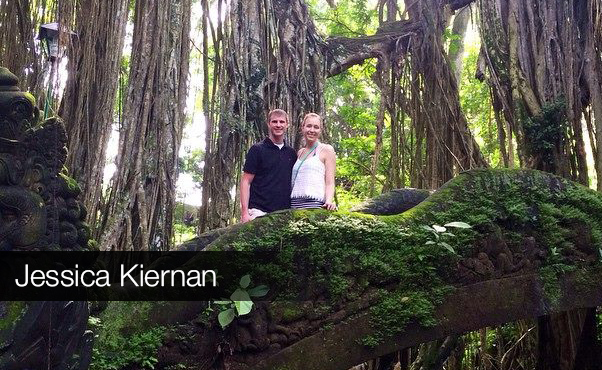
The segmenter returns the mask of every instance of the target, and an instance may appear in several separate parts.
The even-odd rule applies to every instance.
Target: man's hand
[[[250,217],[248,210],[247,212],[243,212],[241,216],[241,223],[245,223],[251,220],[251,215]]]
[[[247,222],[251,220],[251,215],[250,217],[248,206],[249,208],[250,190],[250,186],[255,176],[255,174],[248,173],[244,171],[241,178],[240,189],[240,194],[241,216],[241,222],[243,223]]]

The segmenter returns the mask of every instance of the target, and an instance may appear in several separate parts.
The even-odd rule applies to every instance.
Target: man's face
[[[282,138],[285,134],[288,126],[288,122],[286,116],[282,114],[277,113],[273,113],[270,117],[268,124],[269,131],[271,135],[275,138]]]

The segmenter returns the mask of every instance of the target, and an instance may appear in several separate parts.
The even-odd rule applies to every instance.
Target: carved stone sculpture
[[[90,231],[85,221],[86,211],[82,204],[77,200],[80,190],[76,182],[62,171],[66,156],[66,134],[62,121],[52,117],[41,124],[33,95],[20,91],[18,78],[5,68],[0,67],[0,251],[87,250]],[[0,369],[86,369],[90,361],[92,334],[85,331],[88,317],[88,302],[0,302]]]

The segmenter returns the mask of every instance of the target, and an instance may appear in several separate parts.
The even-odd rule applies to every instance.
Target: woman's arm
[[[325,203],[322,207],[331,210],[336,210],[337,208],[334,202],[335,184],[336,162],[336,155],[334,150],[331,145],[326,145],[322,152],[324,156],[325,172]]]

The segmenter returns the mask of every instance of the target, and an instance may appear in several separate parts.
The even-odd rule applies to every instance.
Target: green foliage
[[[135,366],[142,369],[153,369],[157,361],[156,352],[164,337],[166,329],[162,327],[146,327],[152,302],[120,302],[120,304],[112,306],[104,312],[100,318],[90,318],[89,325],[96,334],[96,339],[94,345],[92,362],[90,366],[90,370],[116,370]]]
[[[251,275],[244,275],[240,280],[238,289],[231,295],[229,300],[214,301],[215,304],[222,306],[222,310],[218,313],[218,321],[223,329],[226,327],[238,316],[246,315],[251,312],[253,305],[252,297],[262,297],[266,295],[269,290],[267,286],[261,285],[248,289],[251,282]]]
[[[316,211],[298,211],[290,222],[280,223],[278,230],[270,222],[271,215],[262,218],[262,225],[257,228],[258,222],[248,226],[249,235],[243,230],[237,241],[229,244],[240,250],[262,250],[273,245],[280,245],[279,260],[270,265],[257,266],[256,274],[270,276],[269,281],[284,284],[278,287],[279,292],[300,292],[307,288],[321,292],[328,297],[328,311],[340,301],[357,299],[368,287],[399,283],[399,293],[413,297],[404,313],[408,315],[419,307],[424,315],[420,322],[427,323],[428,311],[432,319],[434,303],[445,289],[438,272],[446,265],[455,263],[455,255],[425,246],[426,232],[417,233],[418,226],[407,229],[394,223],[384,222],[371,216],[351,217],[345,214]],[[301,266],[295,264],[297,254],[302,254],[308,261]],[[414,284],[418,281],[429,282],[428,286]],[[306,272],[312,275],[308,280],[301,278]],[[392,333],[400,326],[394,326],[388,333]],[[385,336],[385,331],[371,339]],[[426,298],[418,299],[414,293]],[[424,299],[430,300],[432,304],[427,304]],[[359,275],[363,280],[356,280]],[[405,321],[399,320],[401,326]]]
[[[178,244],[191,240],[197,236],[195,226],[188,226],[183,224],[177,221],[174,225],[175,243]]]
[[[575,270],[575,266],[551,262],[553,263],[542,268],[539,274],[543,283],[543,287],[546,298],[551,305],[556,305],[561,297],[562,291],[560,284],[560,277],[567,273]],[[550,261],[555,261],[556,259],[554,255]]]
[[[541,111],[538,115],[531,117],[526,117],[524,112],[522,122],[526,140],[527,151],[533,155],[542,156],[543,163],[554,164],[554,153],[562,144],[568,138],[567,133],[568,125],[566,113],[566,103],[562,98],[556,101],[542,106]]]
[[[380,96],[371,78],[375,70],[374,61],[369,60],[360,66],[355,66],[344,72],[327,80],[325,86],[325,97],[327,104],[326,120],[329,137],[337,153],[337,184],[348,193],[348,200],[355,199],[360,202],[370,196],[371,180],[370,173],[371,161],[376,145],[376,120],[380,103]],[[389,165],[390,140],[389,130],[385,129],[383,139],[383,147],[377,169],[378,177],[382,182]],[[377,184],[376,191],[380,192],[381,185]]]
[[[597,321],[596,319],[597,325],[597,331],[598,341],[602,341],[602,312],[598,307],[597,310]]]
[[[453,33],[452,27],[451,26],[447,28],[446,28],[443,33],[443,41],[448,44],[448,54],[454,54],[458,52],[460,46],[460,42],[462,42],[462,36],[458,34]]]
[[[196,217],[198,213],[198,207],[183,203],[177,202],[175,206],[174,215],[174,239],[176,244],[180,244],[193,238],[197,236],[196,231]],[[186,225],[186,216],[187,212],[188,213],[193,216],[193,220],[191,224]]]
[[[353,37],[375,33],[377,26],[377,14],[376,10],[373,6],[369,5],[367,0],[337,0],[336,8],[332,9],[324,1],[314,0],[309,0],[310,13],[318,28],[321,32],[330,36],[342,36]]]
[[[200,186],[202,182],[203,168],[201,167],[204,157],[204,151],[199,148],[187,152],[183,157],[179,157],[179,169],[181,173],[187,173],[191,175],[194,182]]]
[[[479,44],[468,44],[465,48],[466,56],[463,61],[463,65],[459,87],[460,103],[463,111],[479,145],[482,153],[486,157],[493,167],[502,167],[503,164],[499,148],[498,131],[491,103],[490,91],[487,83],[479,81],[475,76],[480,46]]]
[[[357,195],[352,191],[347,189],[342,186],[336,186],[336,201],[339,211],[345,212],[349,212],[352,207],[364,201],[364,199]]]
[[[471,226],[466,223],[462,222],[451,222],[441,226],[435,224],[431,226],[423,225],[423,228],[428,231],[433,235],[434,239],[429,240],[424,244],[429,245],[436,245],[442,247],[446,249],[450,252],[455,254],[456,253],[453,247],[448,243],[446,241],[448,238],[456,236],[452,233],[447,231],[447,227],[452,227],[456,228],[465,229],[471,228]]]
[[[127,88],[129,76],[131,57],[130,55],[123,55],[120,60],[119,81],[118,79],[117,93],[115,97],[114,109],[114,113],[117,122],[121,122],[121,118],[123,113],[123,106],[126,94],[127,94]]]

